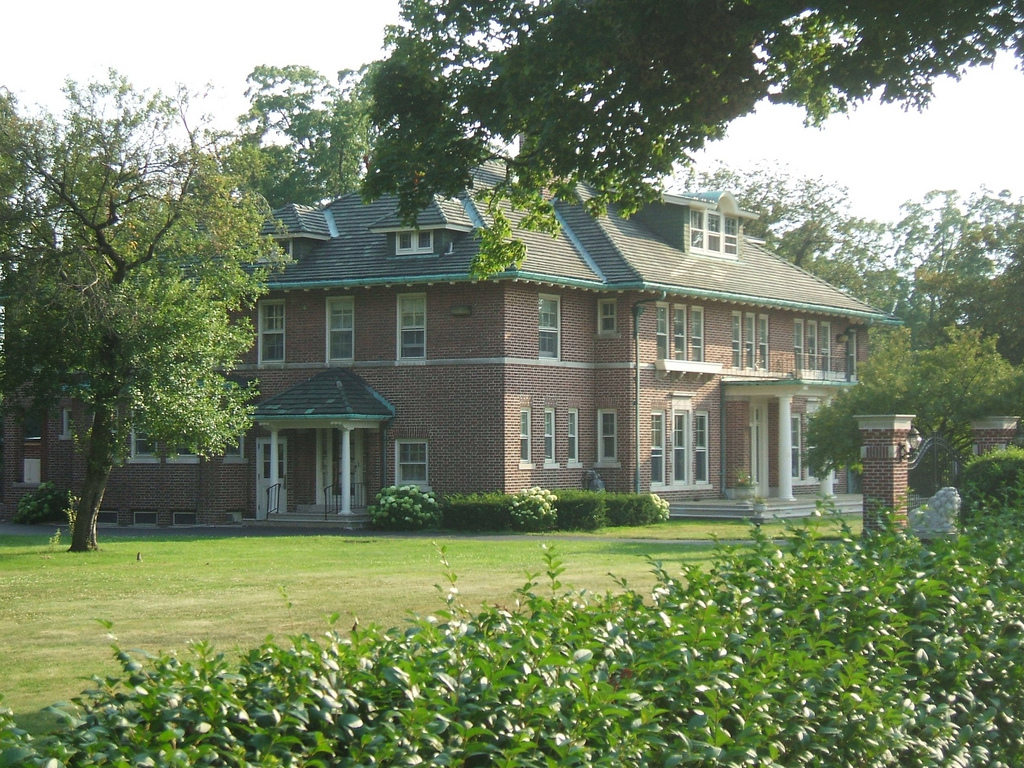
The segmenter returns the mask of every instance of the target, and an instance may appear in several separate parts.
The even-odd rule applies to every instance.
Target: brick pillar
[[[975,455],[980,455],[997,450],[1005,450],[1016,434],[1019,417],[1002,416],[970,421],[973,439],[973,451]]]
[[[906,457],[901,455],[900,446],[905,445],[912,426],[913,415],[857,415],[857,419],[862,439],[861,455],[863,467],[862,491],[863,495],[863,523],[865,531],[879,529],[881,525],[880,514],[891,509],[899,525],[906,525],[908,481],[908,466]]]

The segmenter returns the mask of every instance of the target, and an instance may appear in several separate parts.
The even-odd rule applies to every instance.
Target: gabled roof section
[[[263,234],[268,234],[280,237],[308,237],[314,239],[326,240],[336,234],[323,209],[293,203],[274,210],[271,216],[271,220],[264,224],[262,230]],[[284,232],[280,231],[283,226]]]
[[[259,404],[254,413],[255,420],[262,422],[280,420],[311,419],[345,419],[383,421],[393,417],[396,411],[391,404],[351,370],[343,368],[334,368],[320,373]]]
[[[726,214],[748,219],[758,219],[758,214],[740,209],[738,201],[733,194],[726,191],[707,191],[703,192],[688,192],[672,194],[666,193],[662,195],[662,200],[670,204],[687,205],[696,204],[702,208],[709,208],[718,210]]]
[[[444,229],[462,232],[470,232],[474,227],[461,202],[457,200],[435,197],[430,205],[418,214],[415,224],[415,229]],[[391,211],[372,224],[371,231],[375,233],[387,232],[406,231],[411,228],[408,224],[400,220],[396,209]]]

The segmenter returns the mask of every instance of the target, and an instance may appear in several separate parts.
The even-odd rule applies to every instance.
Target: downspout
[[[640,414],[640,362],[639,339],[639,319],[644,309],[643,305],[665,300],[667,296],[666,292],[662,291],[659,297],[637,300],[632,307],[634,353],[635,357],[634,408],[635,439],[634,446],[634,493],[639,494],[641,482],[640,469],[640,447],[641,437]]]

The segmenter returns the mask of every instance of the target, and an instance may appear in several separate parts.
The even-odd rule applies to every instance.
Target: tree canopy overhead
[[[763,100],[802,106],[813,123],[871,97],[918,106],[928,102],[934,80],[943,75],[958,76],[967,66],[989,63],[1002,48],[1024,53],[1024,6],[1017,0],[916,0],[910,3],[759,0],[402,0],[403,23],[389,32],[390,57],[371,71],[372,117],[377,133],[364,189],[371,197],[395,192],[401,199],[401,212],[410,218],[435,194],[452,195],[470,186],[470,170],[489,158],[503,157],[509,164],[508,184],[498,191],[519,206],[537,209],[536,189],[567,195],[577,181],[589,182],[597,190],[594,207],[617,203],[627,213],[654,194],[653,183],[670,173],[674,164],[724,132],[727,125]]]
[[[187,97],[170,98],[135,90],[114,72],[108,81],[66,87],[68,106],[64,116],[21,117],[10,99],[0,98],[0,271],[5,314],[0,356],[0,381],[7,408],[20,404],[50,413],[64,397],[79,400],[92,417],[74,425],[86,467],[71,549],[79,551],[96,547],[95,523],[111,468],[126,457],[132,430],[190,453],[209,454],[220,450],[248,426],[248,395],[223,376],[252,344],[252,329],[233,318],[262,291],[261,273],[252,264],[274,259],[280,250],[259,232],[268,212],[257,196],[242,193],[212,136],[187,122]]]

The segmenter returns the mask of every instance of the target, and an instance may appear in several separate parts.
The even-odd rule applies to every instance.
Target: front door
[[[268,515],[268,496],[272,505],[276,494],[277,511],[287,510],[287,439],[278,437],[278,481],[280,486],[277,493],[268,493],[271,487],[270,438],[258,438],[257,443],[257,484],[256,495],[257,519],[266,519]]]
[[[755,483],[756,495],[767,498],[769,492],[768,477],[767,409],[767,405],[763,402],[752,402],[750,407],[751,419],[750,429],[751,441],[751,476]]]

